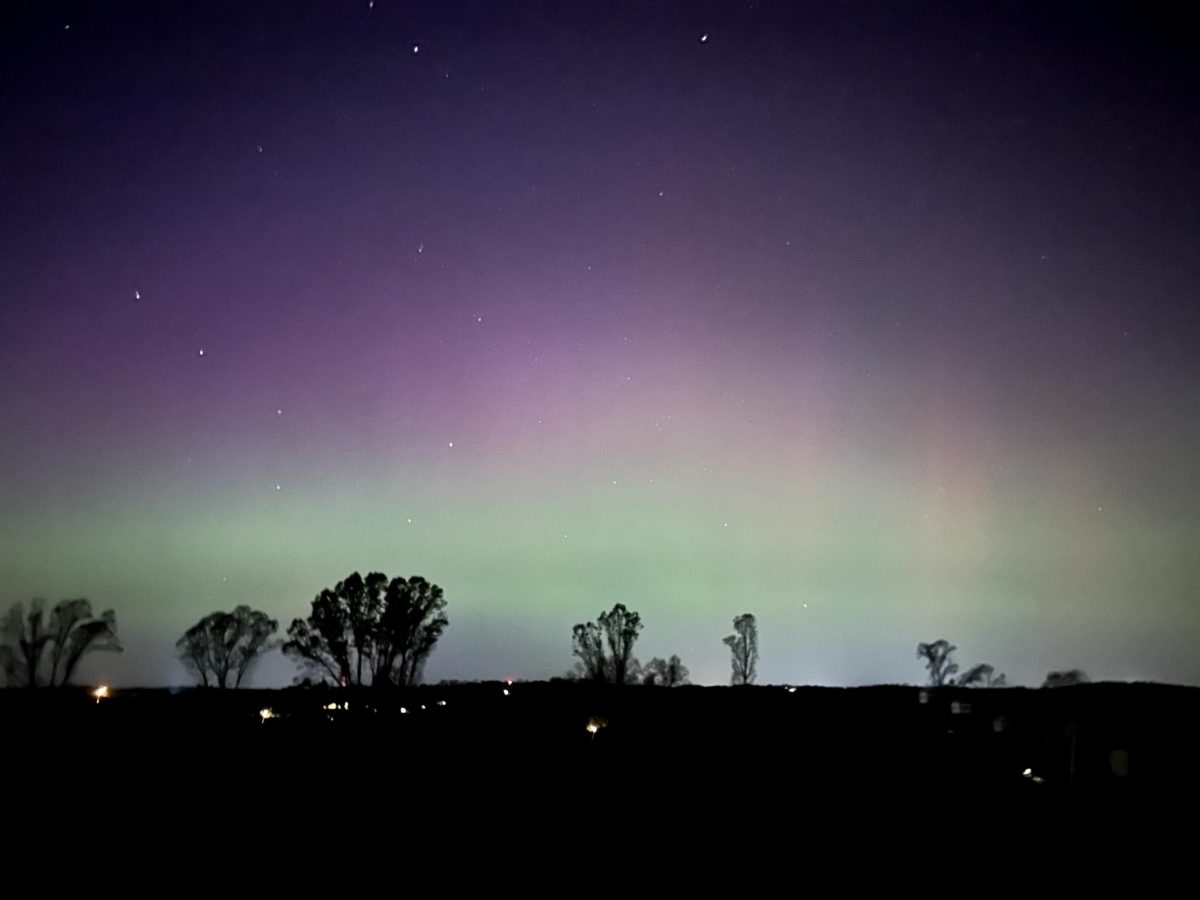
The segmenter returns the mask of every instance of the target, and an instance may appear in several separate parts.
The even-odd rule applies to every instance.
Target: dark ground
[[[332,786],[356,793],[442,791],[469,784],[473,790],[557,790],[601,774],[614,791],[626,784],[640,795],[699,796],[752,782],[754,805],[779,804],[825,792],[998,790],[1010,796],[1044,796],[1063,793],[1110,796],[1147,788],[1192,792],[1200,783],[1200,689],[1148,684],[1094,684],[1051,689],[974,689],[755,687],[612,688],[570,683],[487,683],[432,686],[390,692],[295,688],[280,690],[119,690],[97,704],[85,690],[0,690],[0,715],[8,758],[35,773],[101,773],[116,790],[202,784],[310,784],[319,796]],[[593,716],[605,722],[593,736],[586,728]],[[325,704],[349,704],[347,709],[326,710]],[[263,720],[263,708],[278,716]]]

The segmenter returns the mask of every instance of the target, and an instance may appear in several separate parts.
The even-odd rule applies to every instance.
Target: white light
[[[1026,768],[1022,773],[1024,777],[1032,777],[1032,772],[1031,768]]]
[[[198,354],[201,358],[202,357],[206,354],[203,348],[198,349]]]
[[[401,714],[407,714],[408,711],[406,707],[400,707],[400,710],[399,710]]]
[[[453,448],[454,445],[452,441],[448,442],[448,448]]]
[[[412,52],[414,55],[419,53],[419,45],[414,44],[412,47]]]
[[[795,688],[797,687],[788,687],[787,689],[789,693],[795,693],[797,689]]]
[[[503,695],[506,696],[506,697],[510,695],[510,691],[508,689],[504,689],[503,691]]]
[[[436,702],[439,707],[445,707],[447,704],[445,700],[440,700]]]
[[[105,685],[101,685],[93,690],[92,695],[98,703],[109,696],[109,688]]]
[[[140,292],[139,290],[135,290],[134,295],[134,299],[136,300],[140,300],[141,298]]]
[[[277,717],[276,713],[270,708],[264,708],[259,711],[260,718],[264,722],[268,719]]]
[[[708,41],[708,37],[709,37],[707,33],[701,35],[699,39],[701,43],[705,43]]]
[[[420,710],[426,710],[426,707],[423,703],[420,708],[422,709]]]

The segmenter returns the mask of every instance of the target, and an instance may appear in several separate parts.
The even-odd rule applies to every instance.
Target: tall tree
[[[689,684],[689,672],[687,668],[681,661],[679,655],[672,655],[668,660],[657,657],[653,658],[642,668],[642,683],[647,685],[671,687]]]
[[[577,665],[580,677],[585,680],[602,682],[608,680],[607,657],[604,650],[604,635],[600,626],[594,621],[576,624],[573,628],[572,639],[572,653],[580,659]]]
[[[448,624],[442,588],[419,577],[389,579],[381,573],[371,573],[364,579],[357,571],[331,589],[324,589],[313,601],[309,617],[292,621],[283,648],[320,679],[346,685],[407,685],[419,682],[425,662]]]
[[[109,609],[97,616],[92,613],[90,602],[85,599],[62,600],[47,615],[44,600],[34,599],[27,614],[19,601],[10,608],[0,628],[0,667],[9,685],[30,687],[45,686],[61,686],[69,683],[83,657],[92,652],[122,652],[116,634],[115,612]]]
[[[943,638],[930,643],[919,643],[917,647],[917,657],[924,660],[929,673],[929,682],[931,686],[937,687],[954,683],[952,676],[959,670],[958,664],[954,662],[952,656],[958,648]]]
[[[233,687],[239,687],[248,671],[261,656],[275,645],[270,639],[278,628],[278,622],[263,612],[240,604],[231,612],[216,611],[205,617],[186,631],[176,645],[183,663],[199,676],[204,686],[214,685],[219,688],[228,688],[231,678]]]
[[[600,613],[596,621],[575,624],[572,635],[572,653],[579,658],[578,668],[581,677],[588,680],[610,682],[621,686],[637,678],[640,667],[632,652],[642,626],[639,613],[628,610],[624,604],[617,602],[610,611]]]
[[[756,669],[758,658],[758,644],[756,620],[754,614],[746,613],[736,617],[733,621],[734,634],[727,636],[722,642],[731,649],[732,685],[751,685],[756,677]]]

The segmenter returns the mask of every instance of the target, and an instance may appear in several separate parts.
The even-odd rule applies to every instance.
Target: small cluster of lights
[[[94,699],[97,704],[102,700],[107,698],[111,695],[107,685],[100,685],[91,692]]]
[[[606,719],[598,716],[594,716],[587,721],[586,730],[593,740],[596,735],[602,728],[606,727],[607,723]]]
[[[279,718],[278,714],[271,708],[264,708],[259,711],[260,719],[264,724],[268,719]]]
[[[1044,783],[1044,778],[1033,773],[1031,768],[1026,768],[1022,773],[1024,777],[1036,784],[1040,784]]]

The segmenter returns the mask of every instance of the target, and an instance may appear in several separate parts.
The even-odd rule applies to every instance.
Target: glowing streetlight
[[[259,711],[260,718],[262,723],[265,724],[266,720],[274,718],[278,718],[278,714],[274,712],[272,708],[264,708]]]
[[[103,699],[109,698],[110,693],[107,685],[100,685],[91,692],[97,704]]]
[[[598,716],[592,716],[586,725],[586,729],[593,741],[600,729],[607,726],[607,720]]]

